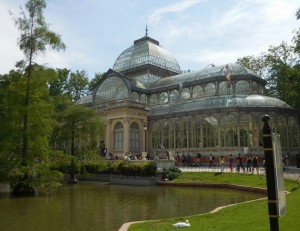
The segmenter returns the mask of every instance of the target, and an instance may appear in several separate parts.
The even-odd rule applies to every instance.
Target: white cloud
[[[182,0],[182,1],[175,3],[170,4],[166,6],[157,9],[149,16],[149,20],[152,21],[158,21],[164,14],[171,13],[176,13],[181,12],[201,2],[201,0]]]
[[[38,61],[42,64],[53,67],[65,67],[74,70],[86,70],[92,78],[95,72],[103,72],[112,67],[118,55],[132,44],[134,40],[138,39],[144,29],[145,20],[148,15],[149,35],[158,41],[176,57],[183,69],[190,69],[194,70],[201,69],[209,63],[222,64],[234,61],[238,58],[248,55],[258,55],[262,52],[267,50],[270,45],[278,45],[282,41],[290,41],[292,37],[292,30],[300,28],[300,19],[298,22],[295,16],[296,10],[300,7],[299,0],[230,0],[226,1],[220,0],[207,1],[203,0],[185,0],[167,1],[155,0],[147,2],[136,0],[131,0],[129,4],[113,0],[102,3],[95,1],[89,1],[83,6],[79,4],[74,4],[70,7],[71,0],[65,0],[62,4],[61,0],[50,0],[45,13],[45,20],[50,23],[50,30],[60,34],[67,47],[65,52],[46,51],[45,56],[39,57]],[[17,45],[18,32],[7,10],[18,13],[20,4],[24,4],[25,0],[1,0],[0,5],[0,25],[3,32],[0,36],[0,75],[14,68],[15,62],[23,58],[22,54]]]

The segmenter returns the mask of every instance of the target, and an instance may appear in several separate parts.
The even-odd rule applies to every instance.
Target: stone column
[[[123,145],[124,145],[123,148],[124,153],[129,153],[129,133],[130,125],[129,127],[130,120],[129,118],[125,118],[123,119],[124,125],[124,130]]]
[[[106,145],[108,150],[107,151],[106,158],[108,154],[110,152],[114,149],[113,144],[114,146],[113,142],[114,138],[113,140],[113,129],[112,125],[111,120],[108,120],[106,124],[106,133],[105,138],[104,145]]]

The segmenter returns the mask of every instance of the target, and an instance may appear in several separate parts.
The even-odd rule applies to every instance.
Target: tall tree
[[[295,52],[299,54],[300,54],[300,30],[298,27],[298,29],[295,33],[293,40],[293,41],[295,44]],[[298,21],[300,18],[300,8],[299,8],[296,13],[296,17]]]
[[[33,84],[32,75],[40,76],[37,72],[41,70],[39,68],[33,69],[33,61],[36,56],[46,51],[47,47],[57,50],[64,49],[65,46],[61,39],[59,35],[49,30],[48,25],[45,21],[43,15],[43,11],[46,7],[46,4],[44,0],[28,0],[25,6],[26,12],[21,8],[20,18],[15,19],[15,23],[18,28],[20,32],[20,37],[18,42],[20,49],[24,53],[25,57],[24,63],[26,63],[24,72],[24,76],[26,79],[24,86],[25,90],[24,99],[23,122],[22,127],[23,130],[22,135],[22,143],[21,160],[22,166],[28,166],[28,142],[29,136],[28,125],[29,111],[32,98],[31,93],[33,89],[32,84]],[[26,193],[27,189],[21,186],[17,186],[18,190]]]
[[[21,17],[15,20],[17,26],[21,33],[19,41],[19,46],[25,55],[25,59],[28,64],[25,72],[26,78],[24,102],[24,106],[23,129],[23,137],[22,160],[22,165],[27,165],[28,143],[28,107],[30,103],[30,89],[31,83],[32,69],[33,60],[35,56],[46,51],[47,46],[49,46],[53,49],[59,50],[65,48],[65,46],[62,42],[60,36],[53,32],[49,30],[43,16],[43,9],[46,8],[46,4],[44,0],[29,0],[25,5],[28,14],[22,9],[21,13]]]

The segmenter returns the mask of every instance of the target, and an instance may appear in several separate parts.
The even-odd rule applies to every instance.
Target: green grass
[[[189,219],[191,225],[189,228],[185,228],[184,230],[197,231],[216,231],[237,230],[235,229],[246,231],[265,231],[270,230],[269,225],[269,221],[267,199],[249,202],[227,207],[216,213],[197,215],[186,217],[180,217],[171,219],[151,221],[143,223],[134,224],[130,226],[129,231],[163,231],[174,230],[171,224]],[[257,187],[266,188],[266,179],[265,175],[248,175],[244,174],[218,173],[185,173],[171,182],[181,182],[210,183],[214,184],[219,183],[223,183],[243,185]],[[299,217],[300,211],[300,185],[296,183],[288,181],[285,181],[285,190],[292,192],[286,195],[286,215],[279,219],[280,231],[300,231],[300,221]]]

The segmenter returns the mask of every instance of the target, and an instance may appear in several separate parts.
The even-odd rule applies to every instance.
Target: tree
[[[59,96],[65,95],[67,90],[68,79],[71,71],[65,68],[63,69],[56,69],[56,73],[57,73],[55,77],[52,81],[49,82],[49,94],[54,97]]]
[[[296,109],[300,110],[300,104],[298,99],[300,98],[300,71],[298,63],[299,61],[297,56],[294,51],[295,46],[289,45],[285,42],[283,42],[278,46],[270,46],[267,53],[263,53],[258,57],[251,56],[247,56],[243,58],[238,59],[237,62],[254,71],[267,81],[267,89],[269,95],[280,99],[284,101]]]
[[[48,157],[49,151],[49,139],[51,135],[54,122],[53,117],[53,107],[49,93],[47,81],[52,78],[55,73],[52,69],[47,69],[37,65],[32,65],[32,80],[30,93],[31,97],[31,103],[27,106],[28,114],[28,148],[27,165],[22,165],[22,156],[18,155],[22,150],[22,126],[24,111],[24,96],[26,93],[26,80],[21,72],[11,71],[5,78],[4,84],[1,84],[0,98],[2,99],[0,106],[1,116],[0,121],[3,125],[0,131],[0,150],[1,158],[4,162],[5,168],[2,168],[3,173],[10,182],[14,189],[14,193],[34,193],[34,187],[48,187],[51,185],[58,185],[57,182],[60,178],[60,174],[54,171],[47,170]]]
[[[300,54],[300,29],[298,29],[295,33],[293,40],[293,41],[295,45],[295,53]],[[296,17],[298,21],[300,18],[300,8],[299,8],[296,13]]]
[[[72,156],[72,163],[70,167],[70,183],[76,183],[77,181],[75,177],[74,156],[81,151],[88,151],[92,150],[96,153],[99,137],[102,136],[104,132],[104,124],[95,110],[79,105],[72,105],[65,110],[61,118],[60,125],[59,133],[57,135],[57,139],[64,143],[68,150],[67,150]]]
[[[24,85],[25,93],[23,98],[24,100],[23,116],[22,131],[22,141],[21,164],[25,169],[28,165],[30,159],[28,155],[29,149],[28,143],[30,138],[34,135],[33,130],[31,131],[28,126],[29,118],[34,118],[33,114],[30,114],[30,108],[31,102],[35,99],[31,96],[33,89],[33,76],[37,77],[41,77],[39,68],[33,68],[33,59],[39,54],[45,52],[47,47],[58,50],[66,48],[59,35],[49,30],[43,16],[43,9],[46,8],[46,4],[44,0],[29,0],[25,5],[28,15],[21,7],[21,17],[16,19],[15,23],[21,33],[18,43],[21,51],[23,51],[25,58],[23,64],[26,63],[24,73],[25,80]],[[21,193],[30,193],[34,190],[22,183],[16,185],[15,189]],[[20,175],[23,179],[26,182],[28,175]],[[29,150],[33,152],[33,149]]]
[[[262,53],[261,55],[256,57],[254,56],[246,56],[242,58],[237,59],[237,63],[238,63],[245,67],[249,68],[249,69],[254,71],[255,73],[264,78],[266,76],[267,72],[267,68],[265,55]]]
[[[95,77],[90,81],[89,86],[89,91],[92,92],[96,86],[99,81],[103,78],[106,73],[95,73]]]
[[[66,89],[68,93],[71,97],[74,102],[78,100],[83,96],[87,95],[89,92],[88,87],[89,81],[87,75],[85,71],[80,71],[79,73],[78,69],[74,74],[73,71],[70,75],[70,77],[67,84]]]

